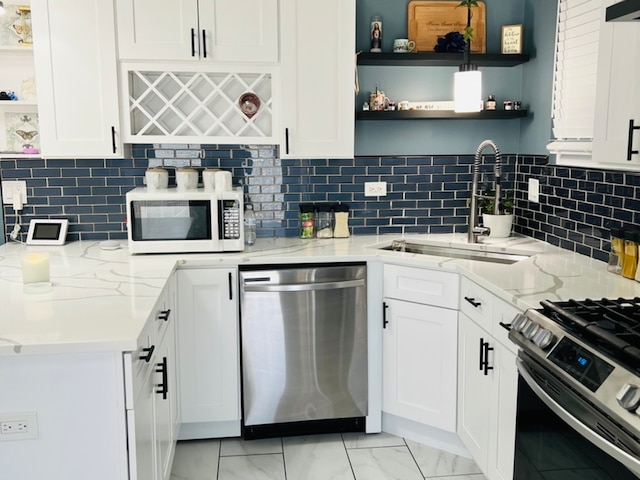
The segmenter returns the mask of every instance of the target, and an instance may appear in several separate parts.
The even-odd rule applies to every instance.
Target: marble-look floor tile
[[[426,478],[465,475],[481,474],[482,472],[475,463],[471,459],[463,457],[428,446],[417,443],[409,440],[405,440],[419,467],[422,473]]]
[[[462,475],[448,476],[428,477],[424,480],[487,480],[483,474],[472,474],[470,475]]]
[[[387,447],[398,446],[406,446],[403,438],[391,434],[385,433],[368,434],[362,433],[343,433],[342,436],[346,449],[361,448]]]
[[[177,443],[170,480],[217,480],[220,440],[203,440],[201,441],[185,441]]]
[[[348,454],[355,476],[356,480],[423,480],[423,477],[407,446],[403,446],[368,448],[361,448],[348,450]]]
[[[282,454],[267,454],[265,455],[248,455],[225,457],[221,457],[219,463],[220,463],[218,480],[286,480],[283,457]]]
[[[240,438],[230,438],[221,440],[220,457],[239,455],[272,454],[282,454],[282,442],[281,438],[275,438],[252,440],[244,440]]]
[[[328,434],[285,438],[283,439],[284,457],[286,466],[287,480],[355,480],[340,434]]]

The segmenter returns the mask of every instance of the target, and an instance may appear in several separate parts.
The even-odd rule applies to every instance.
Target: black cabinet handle
[[[465,295],[464,299],[469,303],[476,308],[480,306],[481,304],[481,302],[476,302],[474,297],[466,297]]]
[[[161,311],[158,317],[159,320],[168,321],[170,316],[171,310],[172,309],[169,309]]]
[[[156,393],[162,395],[163,400],[166,400],[168,395],[168,378],[167,357],[163,357],[162,362],[157,364],[156,365],[156,372],[161,374],[161,383],[156,385]]]
[[[192,53],[192,57],[195,57],[195,32],[194,28],[191,28],[191,43]]]
[[[117,151],[116,140],[116,131],[115,126],[111,126],[112,144],[112,152],[114,155]]]
[[[147,355],[143,355],[139,356],[139,360],[143,360],[148,363],[151,359],[154,351],[155,349],[155,345],[151,345],[153,346],[147,348],[143,348],[142,351]]]
[[[489,351],[493,351],[494,349],[493,347],[489,347],[489,343],[485,341],[484,346],[484,363],[483,367],[484,371],[484,375],[487,376],[489,370],[493,370],[493,366],[489,366],[488,353]]]
[[[632,154],[637,154],[640,152],[637,150],[633,150],[633,146],[634,130],[640,130],[640,126],[634,126],[634,120],[630,118],[629,122],[628,143],[627,157],[627,161],[631,161]]]
[[[503,322],[499,322],[499,325],[503,328],[508,331],[512,330],[511,329],[512,324],[506,324]]]
[[[229,300],[233,300],[233,277],[231,272],[229,272],[228,275],[229,296]]]
[[[383,302],[383,328],[384,330],[389,322],[387,319],[386,313],[389,306],[386,302]]]
[[[483,370],[484,362],[484,340],[481,336],[480,340],[479,349],[479,370],[481,371]]]
[[[289,154],[289,129],[287,128],[285,128],[285,150],[286,154]]]
[[[207,58],[206,41],[206,32],[203,28],[202,33],[202,44],[203,54],[203,58]]]

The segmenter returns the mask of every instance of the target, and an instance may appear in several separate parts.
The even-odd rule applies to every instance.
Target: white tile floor
[[[445,452],[385,433],[368,435],[353,433],[293,437],[246,441],[239,439],[210,440],[178,442],[171,476],[171,480],[413,480],[486,480],[472,460]]]

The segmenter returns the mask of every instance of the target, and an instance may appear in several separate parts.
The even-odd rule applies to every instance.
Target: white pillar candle
[[[23,279],[24,284],[38,283],[45,282],[49,282],[50,275],[49,260],[49,254],[45,252],[30,252],[22,255],[21,260]]]

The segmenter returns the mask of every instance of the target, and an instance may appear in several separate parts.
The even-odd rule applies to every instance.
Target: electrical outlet
[[[29,439],[38,439],[38,433],[37,412],[24,412],[22,413],[0,413],[0,441],[24,440]]]
[[[535,203],[539,203],[539,180],[534,178],[528,178],[528,200]]]
[[[365,197],[378,196],[386,196],[387,192],[387,182],[365,182],[365,188],[364,195]]]
[[[1,181],[2,194],[2,198],[3,204],[13,204],[13,199],[14,193],[19,192],[21,196],[23,205],[27,203],[27,192],[26,181]]]

